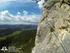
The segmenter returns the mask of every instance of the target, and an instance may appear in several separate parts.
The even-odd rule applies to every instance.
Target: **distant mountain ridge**
[[[24,24],[25,25],[21,24],[16,25],[18,24],[14,25],[10,25],[4,24],[5,25],[0,25],[0,36],[2,36],[7,35],[16,31],[20,31],[27,30],[36,30],[37,29],[37,25],[26,25]]]
[[[4,25],[0,25],[0,30],[3,29],[1,30],[5,29],[16,30],[27,29],[36,29],[37,27],[37,25],[30,25],[32,24],[28,25],[22,24],[16,25],[18,24],[13,25],[9,25],[5,24]]]

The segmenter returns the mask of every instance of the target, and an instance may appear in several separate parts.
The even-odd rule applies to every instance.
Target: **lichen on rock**
[[[48,0],[42,5],[44,6],[43,11],[44,12],[43,15],[43,20],[39,23],[36,37],[35,42],[35,46],[32,51],[32,53],[70,53],[70,0]]]

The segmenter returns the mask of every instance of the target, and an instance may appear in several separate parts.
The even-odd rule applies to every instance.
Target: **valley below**
[[[31,51],[35,44],[34,45],[36,33],[36,28],[32,28],[31,30],[31,28],[27,29],[21,28],[19,31],[19,28],[15,29],[8,28],[10,29],[6,28],[8,29],[0,29],[0,53],[31,53]]]

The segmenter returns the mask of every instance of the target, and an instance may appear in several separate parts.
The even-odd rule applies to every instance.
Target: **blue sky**
[[[13,23],[18,24],[19,23],[20,24],[27,23],[25,24],[32,23],[30,24],[34,23],[32,24],[37,23],[38,23],[40,19],[42,12],[42,11],[38,4],[31,0],[0,0],[0,24],[15,24]]]

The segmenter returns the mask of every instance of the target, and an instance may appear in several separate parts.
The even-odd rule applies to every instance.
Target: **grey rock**
[[[70,1],[69,0],[66,0],[66,1],[64,0],[65,1],[65,3],[62,3],[62,6],[61,3],[60,2],[58,2],[58,0],[53,0],[53,1],[57,1],[57,2],[54,3],[54,5],[50,6],[50,3],[53,4],[51,3],[52,2],[52,0],[48,0],[47,2],[44,3],[48,4],[48,6],[50,6],[51,8],[49,9],[48,8],[44,8],[43,12],[46,12],[43,14],[43,17],[44,19],[39,23],[39,25],[38,24],[37,35],[36,35],[36,39],[35,39],[35,47],[33,48],[32,53],[70,53],[70,5],[68,4]],[[46,9],[48,11],[48,14],[47,14]],[[49,2],[49,4],[47,2]],[[51,2],[48,1],[51,1]],[[44,5],[47,6],[47,5]],[[61,4],[61,7],[60,7]],[[44,16],[45,15],[45,16]]]

